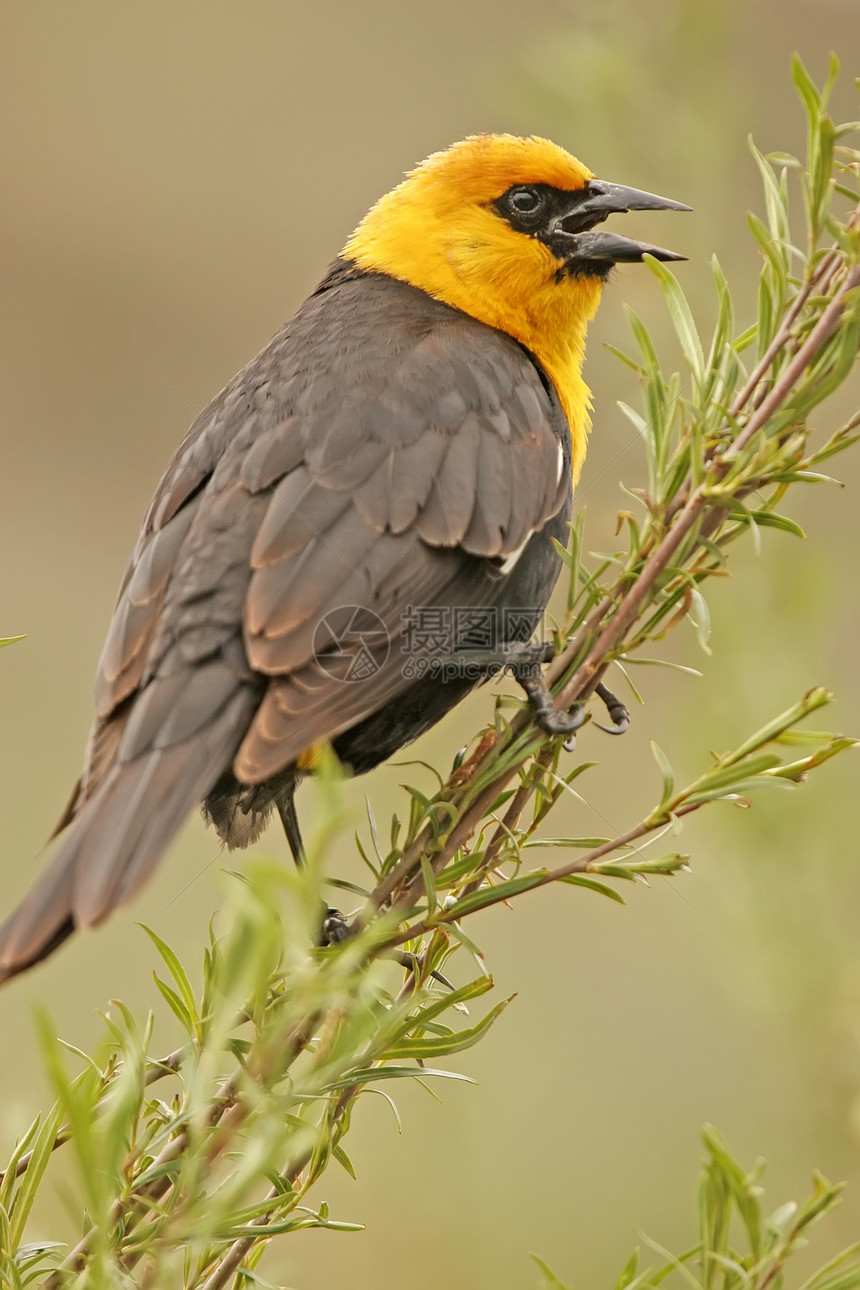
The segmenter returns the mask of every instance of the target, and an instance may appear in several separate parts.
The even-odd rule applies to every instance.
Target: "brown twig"
[[[603,858],[619,850],[628,848],[641,839],[664,828],[669,821],[662,817],[642,821],[623,834],[616,836],[585,854],[547,871],[536,878],[530,890],[535,890],[571,875],[588,873]],[[422,920],[396,933],[391,939],[390,944],[399,944],[433,930],[459,920],[455,906],[448,910],[441,910],[431,919]],[[680,818],[699,810],[704,803],[698,802],[679,807],[673,814],[675,818]],[[507,898],[502,894],[498,901],[502,901]],[[462,893],[467,895],[468,888]]]

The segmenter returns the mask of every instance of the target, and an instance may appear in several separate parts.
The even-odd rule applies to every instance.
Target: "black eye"
[[[511,213],[526,218],[534,218],[542,212],[546,200],[543,193],[534,187],[526,186],[519,186],[509,190],[506,196],[506,203]]]

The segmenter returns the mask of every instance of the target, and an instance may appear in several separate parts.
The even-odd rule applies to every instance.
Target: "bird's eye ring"
[[[508,207],[511,213],[521,217],[534,218],[541,212],[545,203],[544,195],[536,188],[529,186],[518,186],[513,188],[506,194]]]

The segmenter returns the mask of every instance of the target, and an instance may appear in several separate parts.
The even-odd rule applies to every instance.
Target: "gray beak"
[[[604,273],[616,262],[641,262],[646,253],[664,261],[679,261],[688,258],[669,250],[634,240],[612,232],[594,232],[594,227],[612,214],[643,210],[691,211],[690,207],[682,203],[639,190],[604,181],[593,179],[575,195],[568,210],[556,219],[553,232],[566,246],[565,262],[573,271],[587,272],[592,264],[596,271]]]

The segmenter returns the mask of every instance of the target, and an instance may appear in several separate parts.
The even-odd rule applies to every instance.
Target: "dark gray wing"
[[[562,507],[570,488],[565,428],[534,364],[515,342],[391,279],[369,278],[352,287],[363,313],[354,323],[361,333],[359,373],[348,339],[334,335],[316,340],[332,353],[318,396],[312,383],[298,395],[291,428],[305,443],[303,462],[274,480],[264,474],[271,498],[251,552],[251,575],[245,609],[245,642],[251,667],[273,679],[236,758],[235,773],[242,782],[261,783],[318,742],[335,737],[408,688],[398,644],[406,605],[482,605],[498,594],[498,567],[513,559]],[[319,652],[319,625],[342,606],[365,607],[383,624],[390,647],[364,683],[338,684]],[[284,429],[276,426],[256,443],[253,458],[273,462]],[[353,369],[348,378],[339,375],[339,350]],[[325,317],[338,326],[338,309]]]

